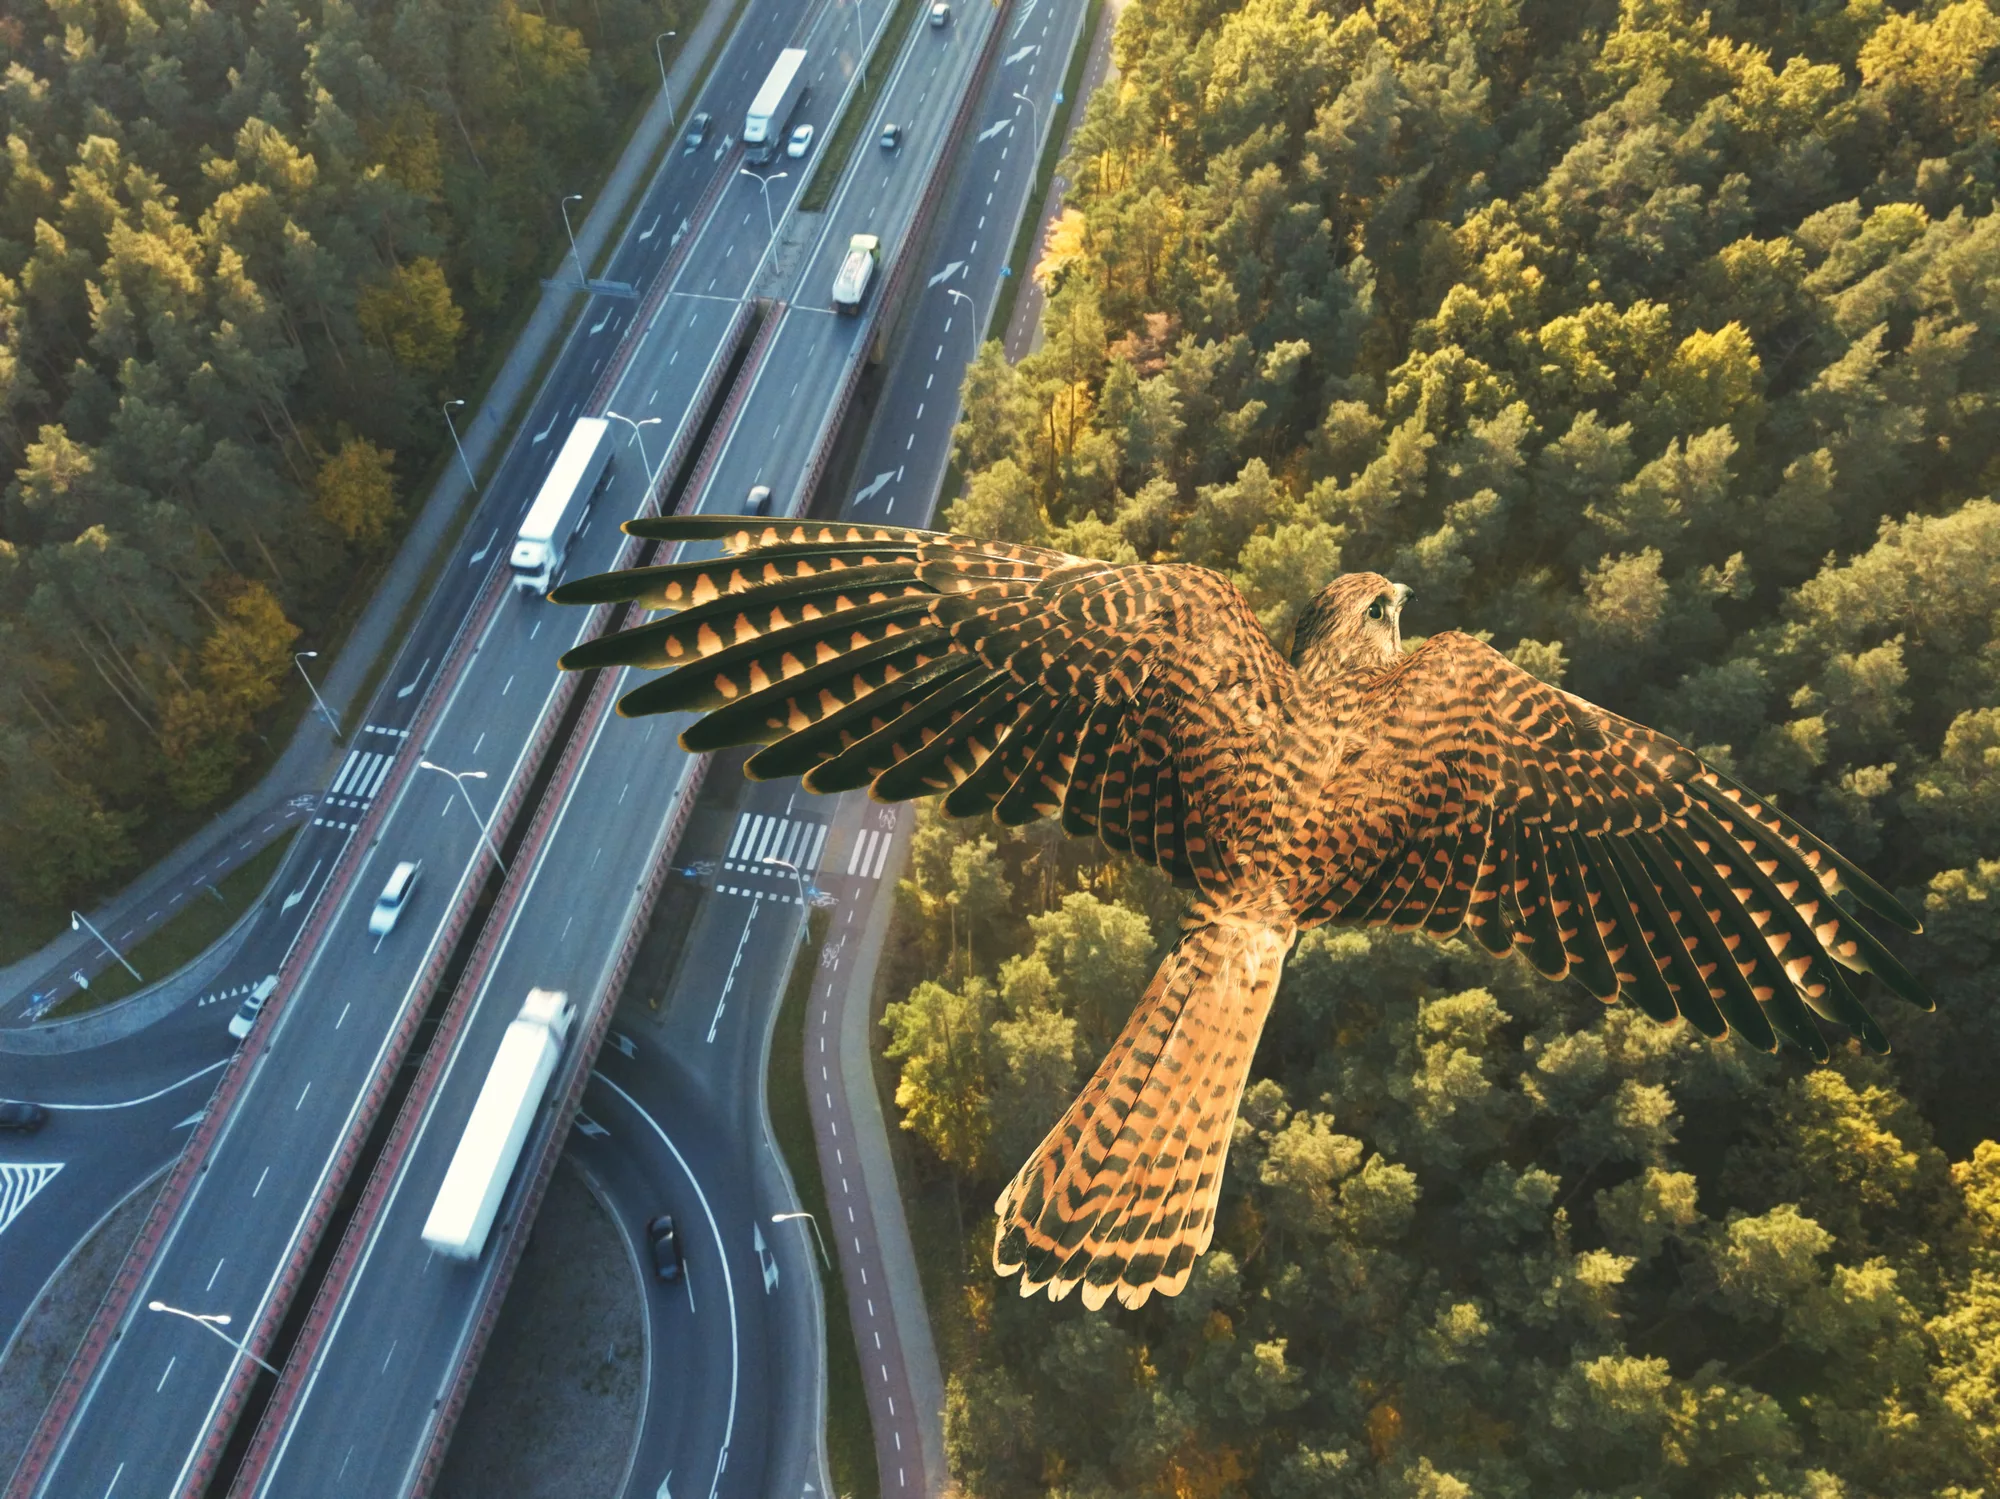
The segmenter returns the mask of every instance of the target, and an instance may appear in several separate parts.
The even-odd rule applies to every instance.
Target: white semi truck
[[[548,592],[562,566],[567,546],[610,472],[613,448],[605,418],[583,417],[575,422],[523,522],[511,553],[514,588],[540,595]]]
[[[562,1048],[574,1011],[564,992],[532,988],[518,1015],[506,1029],[422,1232],[423,1243],[444,1256],[469,1261],[479,1257]]]
[[[878,236],[858,233],[851,237],[848,250],[834,278],[832,297],[835,312],[847,315],[858,315],[875,270],[880,246]]]
[[[781,51],[771,71],[749,106],[742,136],[746,157],[753,165],[773,161],[783,143],[787,125],[806,92],[803,67],[806,56],[804,49],[788,48]]]

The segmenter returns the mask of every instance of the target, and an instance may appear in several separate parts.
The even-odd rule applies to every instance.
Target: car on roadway
[[[40,1105],[25,1101],[0,1101],[0,1130],[25,1134],[37,1132],[49,1118],[48,1111]]]
[[[232,1037],[239,1040],[247,1038],[254,1026],[267,1000],[277,987],[278,981],[276,974],[266,976],[255,985],[228,1024],[227,1030]]]
[[[420,862],[404,861],[397,864],[371,911],[367,928],[372,935],[385,936],[393,931],[407,903],[421,867]]]
[[[702,112],[692,116],[684,135],[684,154],[692,153],[703,145],[711,129],[712,119],[710,113]]]
[[[930,8],[929,15],[929,23],[931,27],[941,29],[949,24],[951,17],[950,5],[943,0],[937,0]]]
[[[786,154],[789,158],[798,159],[805,157],[810,149],[814,136],[814,126],[809,123],[797,126],[792,132],[786,146]]]
[[[895,151],[899,149],[904,128],[900,124],[891,123],[884,126],[880,139],[881,148],[887,151]]]
[[[656,1278],[663,1282],[672,1282],[681,1276],[683,1267],[681,1250],[675,1222],[671,1214],[662,1214],[651,1220],[645,1227]]]
[[[769,486],[759,485],[751,488],[746,501],[745,515],[769,516],[773,493]]]

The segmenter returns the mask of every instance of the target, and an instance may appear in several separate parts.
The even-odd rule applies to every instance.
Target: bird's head
[[[1413,590],[1373,572],[1338,576],[1309,600],[1295,623],[1291,655],[1293,667],[1307,677],[1337,677],[1359,670],[1376,670],[1392,664],[1401,655],[1400,612]]]

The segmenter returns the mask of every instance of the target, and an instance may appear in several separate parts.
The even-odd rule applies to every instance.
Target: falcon
[[[702,713],[679,737],[690,752],[758,744],[745,769],[827,794],[864,787],[883,802],[941,795],[945,813],[1019,824],[1044,817],[1159,867],[1195,894],[1182,931],[1095,1074],[998,1198],[994,1269],[1058,1300],[1078,1287],[1088,1308],[1178,1293],[1212,1237],[1224,1163],[1253,1054],[1295,939],[1327,922],[1470,940],[1653,1017],[1773,1051],[1783,1038],[1823,1061],[1830,1049],[1815,1015],[1881,1053],[1888,1043],[1844,975],[1865,972],[1922,1009],[1932,1001],[1855,909],[1917,934],[1919,921],[1879,883],[1775,807],[1669,738],[1541,681],[1470,635],[1446,630],[1405,651],[1399,620],[1412,591],[1372,572],[1339,576],[1305,603],[1282,656],[1229,580],[1197,565],[1116,565],[1045,549],[883,526],[692,516],[632,520],[628,533],[669,543],[721,543],[720,554],[578,579],[550,595],[561,604],[636,603],[664,615],[571,649],[564,668],[666,668],[619,700],[620,714]]]

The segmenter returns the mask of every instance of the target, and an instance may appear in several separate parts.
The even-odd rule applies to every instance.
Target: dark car
[[[678,1280],[682,1272],[682,1256],[673,1216],[664,1214],[653,1219],[647,1224],[646,1231],[651,1250],[656,1277],[663,1282]]]
[[[0,1101],[0,1130],[23,1133],[32,1133],[40,1129],[49,1118],[47,1109],[33,1103],[21,1101]]]
[[[693,152],[706,141],[712,121],[708,113],[696,113],[690,120],[684,135],[684,152]]]

